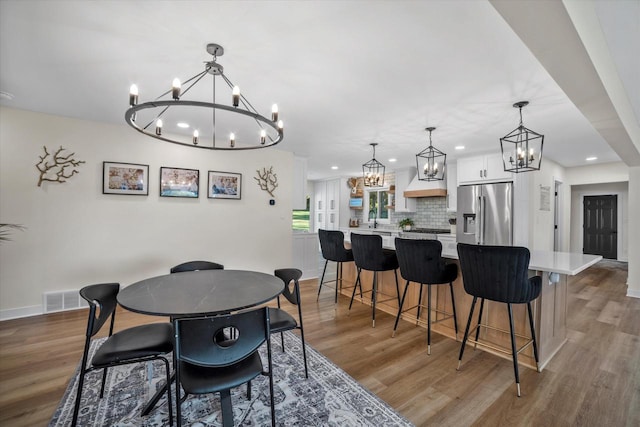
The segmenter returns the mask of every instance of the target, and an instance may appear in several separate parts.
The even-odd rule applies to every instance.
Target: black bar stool
[[[372,289],[368,292],[372,292],[372,316],[373,322],[372,326],[375,327],[375,312],[378,289],[377,273],[380,271],[394,271],[398,304],[400,304],[399,288],[397,275],[398,261],[395,251],[382,248],[382,237],[376,234],[366,235],[351,233],[351,241],[354,259],[357,270],[357,277],[350,302],[349,309],[351,309],[355,295],[356,287],[359,286],[361,295],[363,294],[360,275],[362,270],[374,271],[373,278]],[[381,302],[388,301],[394,297],[380,301]]]
[[[483,345],[497,351],[508,353],[505,349],[479,340],[479,331],[481,327],[506,332],[494,327],[481,324],[482,313],[485,299],[507,304],[510,325],[511,347],[517,391],[517,396],[520,397],[520,385],[517,355],[532,343],[536,365],[539,362],[537,344],[531,304],[540,294],[542,285],[540,276],[528,277],[528,269],[530,258],[530,253],[528,249],[523,247],[501,246],[483,246],[458,243],[457,247],[462,272],[465,291],[473,296],[473,300],[460,352],[458,368],[459,370],[467,340],[475,344]],[[512,310],[512,304],[523,304],[527,305],[531,337],[515,334]],[[474,327],[475,333],[475,340],[469,338],[471,321],[477,298],[482,298],[478,319],[478,324]],[[516,336],[527,340],[518,350],[516,347]]]
[[[431,315],[431,286],[449,284],[453,310],[453,314],[442,310],[433,309],[436,313],[436,319],[433,323],[441,322],[453,318],[454,326],[457,340],[458,329],[453,284],[458,275],[458,269],[456,264],[446,264],[441,256],[442,250],[442,243],[437,240],[423,240],[395,238],[395,246],[401,275],[406,281],[405,289],[399,307],[392,336],[394,336],[402,313],[417,308],[416,325],[424,320],[420,319],[420,308],[427,308],[427,332],[428,354],[431,355],[431,326],[432,322]],[[420,284],[420,290],[418,304],[403,310],[404,302],[411,282]],[[428,298],[426,307],[421,303],[424,284],[428,290]],[[442,319],[437,319],[437,313],[445,314]]]
[[[333,231],[320,229],[318,231],[322,255],[325,259],[325,263],[321,279],[319,286],[317,300],[319,298],[323,283],[328,283],[335,282],[335,301],[337,304],[338,290],[339,286],[341,291],[343,286],[342,279],[342,263],[354,261],[352,250],[344,247],[344,236],[343,232],[335,230]],[[336,262],[336,279],[324,282],[324,278],[329,260],[330,261]]]

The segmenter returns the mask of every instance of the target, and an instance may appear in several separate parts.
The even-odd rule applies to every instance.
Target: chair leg
[[[406,296],[410,281],[407,280],[401,301],[398,310],[398,312],[394,326],[393,332],[392,333],[392,337],[395,337],[395,335],[401,315],[402,311],[402,309]]]
[[[400,304],[400,296],[399,285],[398,280],[397,271],[398,270],[394,269],[395,282],[396,286],[396,290],[397,294],[398,304]]]
[[[372,295],[372,327],[375,328],[375,314],[376,310],[377,282],[377,276],[378,272],[374,270],[373,274]]]
[[[103,368],[103,372],[101,385],[100,398],[101,399],[103,398],[106,380],[107,370],[107,368]]]
[[[431,353],[431,299],[431,285],[429,284],[427,285],[428,289],[427,314],[427,331],[428,351],[428,355],[432,354]]]
[[[77,424],[77,420],[79,413],[80,404],[83,387],[85,372],[82,368],[79,374],[79,380],[77,393],[76,398],[71,426],[76,427]]]
[[[473,316],[474,309],[477,301],[477,297],[474,296],[473,299],[469,315],[468,320],[463,338],[459,356],[459,361],[457,369],[458,371],[460,368],[461,362],[463,355],[465,347],[467,341],[471,323]]]
[[[338,262],[336,264],[336,275],[335,288],[335,292],[334,303],[337,303],[338,293],[338,286],[340,282],[340,268],[341,264],[342,263]]]
[[[417,311],[416,326],[418,326],[419,322],[422,305],[421,299],[422,300],[423,289],[423,285],[421,282],[419,292],[419,297]]]
[[[173,427],[173,413],[172,404],[171,381],[171,377],[170,366],[169,362],[165,357],[160,359],[164,362],[166,375],[166,382],[167,380],[166,386],[167,400],[169,416],[169,425]]]
[[[303,353],[303,357],[305,372],[305,378],[308,379],[308,369],[307,365],[306,346],[304,336],[304,329],[301,324],[300,328],[301,338],[302,349]]]
[[[325,264],[323,270],[322,276],[321,277],[321,281],[319,285],[318,293],[317,298],[317,302],[319,299],[319,298],[323,283],[327,267],[328,263],[328,260],[325,260]]]
[[[233,413],[231,399],[230,390],[221,390],[220,393],[221,403],[221,407],[223,426],[227,427],[228,426],[233,426]]]
[[[353,301],[355,296],[357,286],[360,284],[360,274],[361,270],[359,267],[357,270],[357,276],[356,283],[353,289],[352,295],[349,307],[349,310],[351,310]]]
[[[511,344],[513,359],[514,371],[517,389],[517,396],[520,397],[520,387],[519,374],[517,353],[516,346],[516,341],[514,331],[514,326],[512,310],[512,305],[509,303],[507,303],[509,317],[510,327]]]
[[[452,304],[453,315],[454,321],[454,326],[456,335],[456,339],[457,341],[458,332],[458,328],[457,317],[455,301],[453,286],[452,282],[450,282],[450,288]]]
[[[484,306],[485,299],[483,297],[481,300],[479,313],[478,318],[478,325],[480,325]],[[475,341],[476,339],[476,344],[474,344],[474,349],[477,348],[477,342],[479,338],[480,328],[480,326],[478,326],[476,330]]]
[[[539,361],[538,350],[537,345],[537,341],[534,324],[533,320],[533,316],[531,304],[529,301],[527,304],[529,319],[530,328],[532,336],[533,344],[534,355],[536,363],[536,368],[539,373],[540,369],[538,365]]]
[[[280,333],[281,339],[281,344],[283,354],[285,352],[284,337],[283,332]]]

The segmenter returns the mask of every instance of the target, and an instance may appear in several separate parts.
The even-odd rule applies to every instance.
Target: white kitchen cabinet
[[[317,181],[314,185],[314,232],[319,229],[336,230],[342,226],[348,226],[348,222],[350,217],[349,202],[349,190],[346,183],[346,179],[339,178],[325,181]]]
[[[501,153],[494,154],[458,159],[457,165],[457,184],[461,185],[469,183],[474,183],[490,181],[513,181],[512,173],[504,171]]]
[[[407,169],[399,170],[395,171],[395,206],[394,208],[396,213],[409,212],[416,212],[417,200],[416,198],[404,198],[404,192],[405,190],[416,175],[416,168],[409,168]]]
[[[455,163],[447,162],[446,169],[447,195],[447,211],[451,212],[455,212],[457,209],[457,186],[458,182],[457,177],[457,164]]]

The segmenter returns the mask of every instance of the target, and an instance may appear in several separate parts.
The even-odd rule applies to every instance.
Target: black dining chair
[[[170,270],[170,274],[190,271],[209,270],[224,269],[224,266],[220,264],[213,262],[196,260],[198,261],[191,261],[179,264],[171,268]]]
[[[421,321],[420,316],[421,307],[427,309],[427,355],[431,354],[431,324],[441,322],[453,318],[454,327],[457,339],[458,330],[453,283],[458,275],[457,265],[452,263],[446,264],[442,256],[442,243],[437,240],[424,240],[395,238],[395,246],[401,275],[406,281],[405,287],[396,318],[392,336],[395,336],[399,321],[403,312],[417,308],[416,325]],[[452,313],[433,308],[436,313],[436,320],[432,321],[431,291],[432,285],[444,285],[449,284],[452,306]],[[405,299],[411,282],[420,284],[418,304],[403,310]],[[423,286],[428,288],[427,303],[426,307],[422,303]],[[438,312],[444,315],[441,319],[437,319]]]
[[[481,324],[482,314],[485,300],[507,303],[510,326],[511,351],[517,388],[517,396],[521,397],[518,364],[518,354],[532,343],[535,362],[539,363],[537,343],[531,304],[541,293],[542,284],[540,276],[527,277],[530,258],[530,252],[526,247],[504,246],[487,246],[458,243],[457,247],[465,291],[474,297],[472,303],[466,328],[460,351],[458,368],[459,370],[467,341],[477,344],[484,345],[479,339],[480,327],[504,332],[502,330],[485,324]],[[515,334],[512,310],[512,304],[527,304],[531,337]],[[469,338],[471,323],[475,306],[478,298],[481,299],[477,325],[475,327],[475,340]],[[516,349],[516,336],[527,340],[520,348]],[[508,352],[491,344],[492,349],[506,353]]]
[[[259,309],[212,317],[175,319],[174,323],[176,331],[175,355],[177,363],[176,368],[176,400],[177,426],[182,424],[181,405],[190,394],[220,393],[223,426],[233,426],[233,415],[230,390],[240,385],[250,382],[259,375],[269,376],[269,386],[271,413],[271,424],[275,427],[275,415],[269,319],[269,307],[263,307]],[[262,360],[258,350],[266,341],[268,371],[264,371]],[[222,339],[221,331],[231,329],[236,331],[234,339]],[[180,385],[186,394],[180,398]]]
[[[352,249],[347,249],[344,244],[344,232],[337,230],[327,230],[319,229],[318,233],[322,255],[325,260],[324,268],[319,286],[317,299],[319,299],[323,284],[328,283],[335,282],[335,293],[334,302],[337,303],[338,293],[339,289],[342,290],[343,286],[343,263],[354,261]],[[336,263],[336,280],[324,281],[329,260]]]
[[[290,314],[281,308],[280,296],[277,297],[278,308],[269,308],[270,324],[270,329],[271,333],[280,333],[283,353],[285,349],[283,331],[299,329],[300,331],[305,373],[305,378],[308,378],[308,372],[303,322],[300,293],[299,284],[299,280],[302,275],[302,271],[294,268],[276,269],[274,275],[279,278],[286,284],[282,294],[290,303],[297,306],[298,314],[298,321]]]
[[[363,293],[371,292],[372,304],[372,326],[375,327],[375,314],[378,290],[378,272],[383,271],[389,271],[393,270],[395,278],[397,299],[400,305],[399,287],[397,275],[398,261],[395,251],[383,248],[382,236],[375,234],[368,235],[351,233],[350,237],[354,258],[355,264],[357,268],[357,276],[350,303],[349,310],[351,309],[358,285],[362,296],[361,270],[373,271],[372,289]],[[384,302],[395,298],[391,297],[378,302]]]
[[[107,283],[87,286],[79,291],[81,297],[89,303],[89,314],[82,360],[80,368],[78,386],[72,421],[72,426],[76,426],[79,412],[85,376],[88,372],[103,369],[100,399],[104,394],[107,369],[116,366],[155,360],[163,360],[166,372],[167,399],[169,411],[169,423],[173,426],[173,417],[170,384],[170,368],[169,359],[165,356],[173,350],[173,326],[168,323],[154,323],[134,327],[113,333],[117,303],[117,298],[120,288],[119,283]],[[92,339],[98,332],[110,317],[109,337],[102,343],[88,363],[88,354]]]

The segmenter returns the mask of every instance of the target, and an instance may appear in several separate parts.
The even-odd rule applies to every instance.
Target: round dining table
[[[176,273],[153,277],[132,284],[122,289],[117,296],[118,303],[125,309],[142,314],[171,317],[174,322],[180,318],[220,315],[256,306],[272,300],[284,290],[285,284],[281,279],[273,275],[258,272],[242,270],[221,270],[204,270]],[[167,388],[165,386],[159,390],[143,408],[142,415],[146,415],[151,411]]]
[[[206,316],[232,312],[256,306],[272,300],[284,290],[285,283],[276,276],[259,272],[242,270],[202,270],[196,271],[177,273],[153,277],[132,284],[122,289],[117,296],[118,303],[128,310],[148,315],[167,316],[174,318]]]

